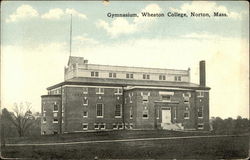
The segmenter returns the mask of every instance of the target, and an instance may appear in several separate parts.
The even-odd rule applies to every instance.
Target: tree
[[[32,121],[34,118],[31,111],[30,112],[31,107],[31,103],[26,102],[24,107],[23,103],[20,103],[19,106],[16,102],[14,105],[13,112],[9,112],[9,116],[8,117],[9,119],[14,125],[17,130],[18,134],[20,137],[24,136],[24,135],[31,126],[33,122]]]

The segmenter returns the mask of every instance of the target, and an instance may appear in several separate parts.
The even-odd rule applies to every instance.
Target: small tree
[[[31,107],[31,103],[26,102],[24,107],[23,103],[20,103],[19,106],[16,102],[14,105],[13,112],[10,112],[9,117],[9,118],[16,128],[19,136],[22,137],[26,132],[32,124],[32,120],[35,118],[32,116],[32,112],[30,111]]]

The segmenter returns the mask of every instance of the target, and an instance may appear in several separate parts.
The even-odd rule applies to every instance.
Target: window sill
[[[203,119],[203,117],[198,117],[198,119]]]
[[[188,117],[184,118],[184,119],[188,120],[190,118]]]
[[[54,121],[53,122],[54,124],[58,124],[58,122]]]
[[[115,116],[115,118],[122,118],[122,116]]]
[[[98,116],[95,118],[103,118],[103,116]]]
[[[53,110],[53,112],[58,112],[58,109],[57,111]]]
[[[122,95],[122,93],[114,93],[114,95]]]

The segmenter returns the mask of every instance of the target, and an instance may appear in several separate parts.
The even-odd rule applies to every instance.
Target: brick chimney
[[[203,60],[199,62],[201,63],[199,65],[200,75],[200,86],[206,86],[206,76],[205,61]]]

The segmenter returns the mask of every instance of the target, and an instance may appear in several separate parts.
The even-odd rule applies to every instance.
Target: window
[[[197,91],[197,97],[204,97],[204,92],[202,91]]]
[[[54,118],[53,121],[53,123],[58,123],[58,119],[56,118]]]
[[[127,73],[126,76],[126,78],[133,78],[133,74],[129,73],[131,74]]]
[[[118,129],[118,127],[116,123],[113,123],[113,129]]]
[[[58,106],[55,101],[54,106],[54,111],[58,111]]]
[[[123,124],[121,123],[118,124],[118,129],[123,129]]]
[[[46,123],[46,117],[43,117],[43,123]]]
[[[164,75],[159,75],[159,80],[166,80],[166,76]]]
[[[53,134],[58,134],[58,132],[57,131],[53,131]]]
[[[106,128],[106,124],[105,123],[101,123],[100,126],[101,131],[102,130]]]
[[[120,88],[115,88],[115,95],[122,95],[122,89]]]
[[[132,97],[130,93],[129,94],[129,103],[132,103]]]
[[[88,93],[88,89],[89,88],[85,87],[83,89],[83,94],[87,94]]]
[[[121,104],[117,104],[115,110],[115,118],[121,118],[122,116],[122,105]]]
[[[204,129],[204,124],[202,123],[198,123],[197,128],[200,129]]]
[[[98,77],[99,76],[99,72],[96,72],[92,71],[91,73],[91,77]]]
[[[84,97],[83,101],[83,105],[86,106],[88,105],[88,101],[87,97]]]
[[[65,115],[64,111],[63,113],[62,111],[62,117],[66,116]]]
[[[148,98],[150,94],[150,92],[146,93],[148,92],[143,92],[141,93],[142,97],[143,103],[148,103]]]
[[[133,129],[133,123],[130,123],[130,129]]]
[[[99,125],[96,123],[95,122],[94,127],[95,130],[99,129]]]
[[[64,119],[62,117],[62,123],[64,123]]]
[[[189,119],[189,111],[185,111],[184,114],[184,119]]]
[[[104,88],[96,88],[96,94],[104,94]]]
[[[161,97],[163,101],[167,101],[170,102],[171,100],[171,95],[162,95]]]
[[[96,107],[96,112],[97,118],[103,118],[103,104],[97,104]]]
[[[99,72],[95,72],[95,77],[98,77],[99,76]]]
[[[181,81],[181,76],[175,76],[175,81]]]
[[[203,106],[199,106],[201,107],[198,107],[198,118],[203,118]]]
[[[174,119],[178,118],[176,117],[177,115],[177,111],[175,107],[174,110]]]
[[[58,116],[58,112],[54,112],[53,115],[53,117],[57,117]]]
[[[88,112],[87,111],[83,111],[83,117],[86,118],[88,117]]]
[[[150,79],[150,75],[146,74],[143,74],[143,79]]]
[[[159,119],[160,111],[159,107],[156,111],[156,119]]]
[[[126,74],[126,78],[129,78],[130,77],[128,73]]]
[[[148,110],[143,110],[142,117],[144,119],[148,119]]]
[[[134,108],[130,107],[130,119],[133,119],[133,109]]]
[[[83,130],[88,130],[88,123],[82,123],[82,126]]]
[[[116,73],[109,73],[109,77],[112,78],[116,78]]]

